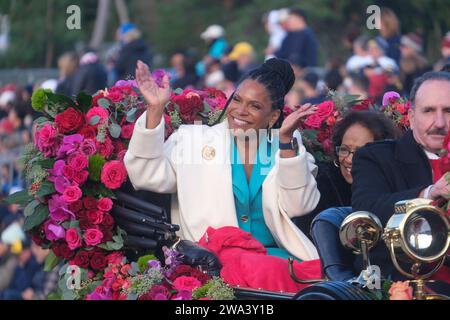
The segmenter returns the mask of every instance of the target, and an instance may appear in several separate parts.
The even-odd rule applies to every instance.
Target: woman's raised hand
[[[315,113],[317,111],[317,107],[308,103],[301,106],[295,111],[285,118],[280,129],[280,142],[281,139],[290,141],[292,139],[294,131],[299,127],[304,118]]]
[[[159,87],[152,77],[149,69],[146,64],[139,60],[137,63],[136,72],[136,82],[138,87],[148,104],[146,128],[151,129],[156,128],[161,121],[166,103],[169,101],[171,91],[168,76],[164,75],[162,83],[163,87]]]
[[[164,75],[162,83],[164,87],[160,88],[152,77],[149,69],[146,64],[139,60],[137,63],[136,72],[136,81],[139,89],[144,97],[150,108],[155,108],[163,110],[165,105],[169,100],[171,92],[169,82],[167,75]]]

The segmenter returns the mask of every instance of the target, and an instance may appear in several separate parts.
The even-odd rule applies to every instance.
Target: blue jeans
[[[354,256],[351,252],[344,248],[340,241],[339,234],[340,225],[347,216],[352,213],[352,207],[336,207],[327,209],[318,214],[313,221],[311,227],[311,233],[312,237],[320,256],[324,274],[331,280],[340,281],[349,279],[355,276],[353,269]]]

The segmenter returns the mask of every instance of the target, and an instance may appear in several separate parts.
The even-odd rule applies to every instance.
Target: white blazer
[[[208,226],[216,228],[227,226],[238,227],[238,223],[233,194],[230,158],[231,141],[227,121],[211,127],[203,125],[183,125],[164,143],[164,117],[155,129],[146,129],[146,111],[137,121],[124,161],[130,179],[135,189],[142,189],[162,193],[173,193],[171,213],[172,223],[179,224],[181,231],[180,238],[197,241],[203,236]],[[305,150],[298,130],[295,134],[299,142],[299,155],[291,158],[280,158],[277,151],[274,165],[266,177],[262,186],[264,219],[277,244],[301,260],[310,260],[318,258],[317,250],[311,241],[296,227],[291,218],[309,213],[316,207],[320,197],[315,178],[317,167],[314,163],[314,158]]]

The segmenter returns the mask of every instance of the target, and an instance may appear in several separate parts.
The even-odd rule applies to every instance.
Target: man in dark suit
[[[450,193],[450,186],[436,165],[439,158],[437,154],[443,146],[444,139],[450,128],[450,72],[429,72],[416,80],[411,92],[411,108],[409,112],[411,128],[401,139],[371,143],[358,150],[353,160],[352,173],[353,177],[352,194],[352,203],[353,211],[363,210],[371,212],[378,216],[384,227],[394,212],[395,202],[421,197],[435,200]],[[380,267],[383,276],[391,275],[393,280],[405,279],[392,264],[385,242],[380,242],[370,253],[371,263]],[[355,271],[359,272],[363,268],[361,259],[357,259],[355,265]]]
[[[304,11],[300,9],[293,9],[290,10],[287,22],[287,30],[288,32],[281,45],[280,49],[275,52],[276,57],[285,59],[295,65],[302,67],[314,67],[317,65],[318,45],[315,34],[309,26],[308,28],[306,16]]]

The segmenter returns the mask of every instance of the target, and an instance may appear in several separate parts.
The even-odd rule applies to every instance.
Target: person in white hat
[[[207,27],[205,31],[201,33],[200,37],[205,41],[208,46],[208,51],[207,55],[203,59],[203,61],[199,62],[196,66],[196,70],[197,76],[202,77],[205,73],[205,66],[209,65],[213,60],[221,60],[225,53],[228,48],[228,44],[224,37],[225,37],[225,31],[223,27],[219,25],[215,24]]]

